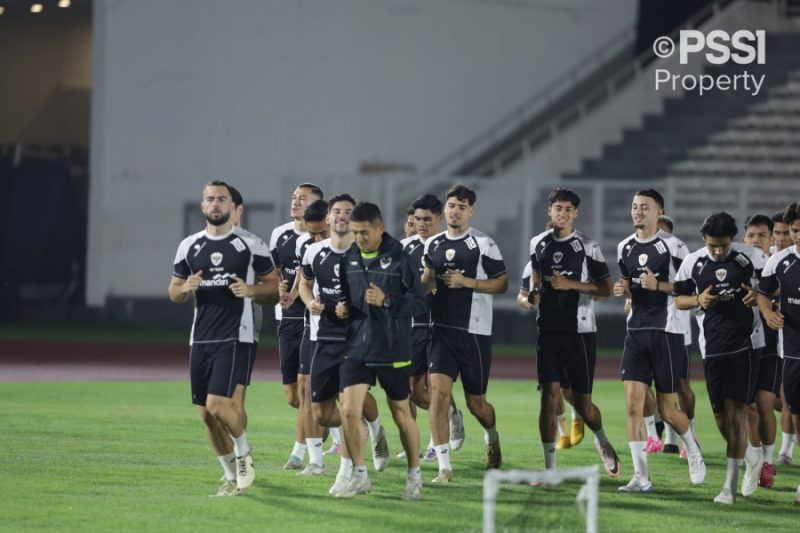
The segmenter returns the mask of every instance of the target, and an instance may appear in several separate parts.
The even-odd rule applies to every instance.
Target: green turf
[[[329,474],[310,480],[281,469],[293,440],[293,410],[285,406],[280,383],[256,382],[248,393],[250,440],[255,450],[257,482],[243,497],[220,499],[207,498],[216,489],[221,470],[206,441],[203,428],[188,400],[188,384],[177,382],[98,382],[90,383],[0,383],[0,447],[3,451],[0,461],[0,530],[220,531],[234,526],[241,531],[407,531],[415,528],[426,531],[478,531],[481,525],[482,433],[474,419],[467,416],[467,442],[453,457],[456,479],[449,487],[428,484],[436,469],[427,463],[422,469],[426,483],[420,503],[398,500],[406,472],[398,459],[382,474],[371,473],[375,491],[351,501],[338,501],[327,494],[339,462],[328,459]],[[674,455],[657,455],[650,458],[654,494],[620,495],[615,488],[628,480],[632,470],[625,440],[622,385],[616,381],[597,382],[595,400],[604,412],[606,431],[623,459],[623,474],[618,480],[602,478],[600,500],[600,531],[797,531],[800,509],[791,504],[800,467],[780,467],[773,490],[759,489],[751,500],[741,498],[733,508],[722,508],[712,503],[724,479],[724,446],[714,427],[703,387],[697,382],[698,415],[696,424],[709,469],[705,484],[695,488],[689,483],[686,463]],[[538,403],[533,382],[493,382],[488,395],[497,410],[506,468],[530,469],[542,467],[536,422]],[[576,486],[540,490],[520,485],[503,488],[498,501],[498,527],[507,530],[574,530],[578,523],[569,521],[569,510]],[[560,468],[597,464],[590,436],[579,447],[559,452]],[[392,453],[399,449],[398,435],[382,406]],[[424,413],[419,416],[424,441],[428,438]],[[378,391],[379,405],[384,406],[383,393]]]

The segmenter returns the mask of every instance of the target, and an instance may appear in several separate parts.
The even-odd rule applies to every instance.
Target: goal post
[[[577,480],[584,481],[578,492],[575,501],[577,507],[586,520],[586,533],[597,533],[597,520],[599,492],[599,470],[596,465],[591,467],[557,470],[512,470],[508,471],[490,470],[485,474],[483,485],[483,533],[495,533],[495,522],[496,500],[502,484],[540,483],[553,486],[558,485],[567,480]]]

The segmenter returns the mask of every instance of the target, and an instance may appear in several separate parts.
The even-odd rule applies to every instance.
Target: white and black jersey
[[[425,244],[418,234],[400,241],[404,252],[410,259],[412,264],[418,271],[421,278],[424,271],[423,257]],[[432,302],[432,296],[428,295],[427,300],[429,305],[429,309],[427,313],[412,318],[412,328],[427,328],[431,326],[430,306]]]
[[[784,317],[784,326],[779,330],[778,343],[778,351],[780,356],[789,359],[800,359],[800,254],[798,254],[796,246],[792,245],[771,257],[767,262],[759,282],[758,291],[765,295],[770,296],[780,289],[780,311]]]
[[[531,288],[532,266],[529,260],[524,267],[522,277],[520,283],[520,290],[523,291],[530,292]]]
[[[655,235],[647,239],[639,239],[635,233],[618,244],[618,263],[622,278],[629,281],[632,298],[632,309],[627,321],[628,331],[645,330],[662,330],[666,332],[684,335],[689,325],[690,317],[688,312],[676,309],[672,295],[663,292],[643,289],[639,278],[646,273],[647,267],[653,272],[657,280],[663,282],[673,282],[678,269],[688,253],[686,246],[682,241],[673,235],[660,230]]]
[[[300,269],[302,256],[298,257],[296,253],[296,243],[299,237],[305,233],[295,231],[294,222],[289,222],[274,229],[271,236],[269,246],[272,259],[275,265],[279,270],[281,279],[288,281],[290,289],[293,285],[295,277]],[[302,301],[298,298],[288,309],[283,309],[278,303],[275,307],[275,319],[280,320],[284,319],[297,320],[302,320],[305,308]]]
[[[320,297],[320,302],[326,307],[320,316],[311,315],[311,340],[315,341],[338,342],[344,342],[347,331],[347,321],[338,318],[335,314],[335,309],[340,300],[342,293],[340,273],[341,264],[346,249],[340,250],[333,248],[330,238],[310,244],[304,254],[302,261],[302,274],[305,279],[314,281],[314,287],[313,294]]]
[[[752,286],[753,279],[760,275],[767,259],[763,251],[738,243],[734,243],[728,256],[722,261],[714,261],[706,246],[690,254],[683,261],[674,282],[673,291],[676,296],[685,295],[697,295],[711,287],[711,294],[718,296],[717,304],[708,310],[698,309],[696,313],[697,322],[699,326],[699,345],[704,358],[745,353],[755,348],[763,347],[763,332],[752,337],[760,326],[760,319],[756,308],[746,306],[742,301],[748,292],[742,285]]]
[[[577,229],[564,238],[557,238],[552,230],[548,230],[533,238],[530,243],[530,254],[532,271],[541,274],[541,290],[537,323],[540,330],[559,330],[586,333],[596,332],[596,323],[594,311],[594,300],[591,296],[574,291],[558,291],[553,289],[551,283],[554,276],[563,276],[569,279],[585,283],[597,281],[607,278],[610,274],[604,258],[596,241]]]
[[[190,340],[191,344],[229,341],[233,340],[250,343],[255,342],[253,302],[251,298],[237,298],[229,288],[235,275],[249,284],[257,283],[256,277],[268,274],[275,269],[266,244],[261,238],[243,229],[234,226],[229,233],[219,236],[211,236],[204,230],[184,239],[179,245],[174,262],[173,273],[175,277],[185,279],[202,269],[202,280],[195,297],[195,313]]]
[[[485,234],[470,227],[465,233],[456,237],[450,237],[446,231],[429,238],[425,245],[423,261],[426,266],[434,270],[436,277],[436,294],[432,297],[431,307],[432,321],[434,325],[461,329],[478,335],[492,335],[492,308],[493,296],[465,288],[449,289],[440,277],[449,270],[457,270],[467,277],[480,280],[501,277],[506,271],[502,256],[495,242]]]

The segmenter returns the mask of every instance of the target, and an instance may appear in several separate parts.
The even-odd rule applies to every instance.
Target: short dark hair
[[[427,210],[436,215],[441,215],[442,213],[443,204],[439,198],[432,194],[425,194],[416,198],[411,205],[412,210],[420,209]]]
[[[333,208],[334,204],[341,201],[345,201],[350,203],[354,206],[358,203],[350,194],[344,193],[345,194],[340,194],[333,197],[328,200],[328,206],[329,212]]]
[[[783,214],[783,222],[788,225],[791,226],[796,220],[800,220],[800,203],[795,202],[788,205],[786,209]]]
[[[777,213],[775,213],[771,218],[771,219],[773,221],[773,225],[775,223],[784,223],[784,212],[782,211]]]
[[[664,210],[664,198],[659,192],[654,189],[643,189],[634,193],[634,196],[643,196],[651,198],[659,205],[662,210]]]
[[[304,211],[303,218],[305,222],[317,222],[324,221],[328,212],[328,203],[325,201],[320,199],[315,201],[306,207]]]
[[[204,185],[203,191],[207,188],[213,186],[226,187],[228,190],[232,200],[233,200],[233,187],[224,181],[220,180],[212,180]]]
[[[381,213],[379,208],[376,204],[368,202],[362,202],[357,204],[351,212],[350,221],[353,222],[366,222],[371,224],[382,223],[383,221]]]
[[[243,205],[243,198],[240,192],[234,187],[229,185],[228,188],[230,192],[233,204],[237,207]]]
[[[557,187],[550,192],[548,200],[551,206],[557,202],[570,202],[576,209],[580,204],[580,198],[572,189],[561,187]]]
[[[658,222],[661,223],[665,224],[669,230],[671,234],[674,228],[674,222],[672,218],[666,215],[662,215],[660,216],[659,217]]]
[[[700,231],[703,236],[718,237],[735,237],[738,231],[735,219],[729,214],[725,212],[714,212],[705,219]]]
[[[406,215],[409,216],[413,216],[415,211],[413,207],[409,206],[406,210]]]
[[[773,220],[769,217],[765,215],[761,214],[755,214],[748,217],[745,222],[744,228],[746,229],[751,226],[758,226],[763,225],[768,227],[770,234],[773,232],[774,224]]]
[[[310,190],[312,194],[318,195],[319,199],[323,199],[324,197],[322,190],[316,185],[311,183],[303,183],[299,185],[298,184],[297,188],[305,188]]]
[[[475,204],[477,197],[474,191],[468,187],[462,184],[455,184],[447,191],[446,196],[446,200],[453,197],[461,201],[465,201],[471,206]]]

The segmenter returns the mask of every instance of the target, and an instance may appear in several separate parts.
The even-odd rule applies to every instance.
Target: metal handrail
[[[575,80],[576,68],[559,78],[492,126],[432,167],[428,172],[432,174],[448,174],[454,172],[456,164],[464,165],[476,152],[475,148],[480,146],[483,151],[500,141],[499,134],[502,130],[511,131],[533,115],[531,111],[534,105],[546,99],[552,101],[557,98],[550,96],[555,88],[561,87],[559,95],[563,95],[587,79]],[[620,68],[606,76],[606,83],[598,84],[599,88],[587,92],[571,106],[567,106],[562,112],[537,127],[514,147],[515,151],[521,147],[525,151],[527,141],[544,132],[558,133],[560,124],[568,117],[576,113],[581,116],[589,103],[613,93],[623,84],[627,82],[625,74],[632,72],[634,78],[642,75],[643,71],[656,57],[652,49],[648,47]],[[739,0],[717,0],[696,13],[683,24],[667,35],[675,38],[682,29],[694,29],[711,17]],[[510,150],[505,150],[488,164],[488,168],[494,168],[497,160]],[[601,56],[600,52],[582,61],[582,65],[591,64],[594,58]],[[632,28],[627,28],[611,40],[616,41],[630,32]],[[574,80],[571,85],[563,86],[567,80]],[[470,172],[475,175],[481,172]]]

